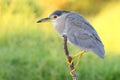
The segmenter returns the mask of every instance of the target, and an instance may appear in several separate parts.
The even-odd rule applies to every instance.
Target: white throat
[[[56,20],[51,20],[52,23],[56,31],[62,36],[64,32],[65,27],[65,23],[66,19],[65,18],[66,16],[65,15],[63,16],[58,17]]]

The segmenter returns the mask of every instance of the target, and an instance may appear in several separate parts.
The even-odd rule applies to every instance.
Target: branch
[[[64,41],[64,48],[65,54],[69,63],[71,63],[72,59],[70,55],[69,56],[69,52],[67,46],[67,36],[65,35],[63,35]],[[72,76],[73,80],[78,80],[76,74],[74,70],[73,72],[70,73],[72,74]],[[70,69],[70,71],[71,71],[74,69],[74,63],[72,62],[73,63],[69,65]]]

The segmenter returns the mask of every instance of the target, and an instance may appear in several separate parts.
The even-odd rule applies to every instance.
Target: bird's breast
[[[58,34],[62,36],[64,32],[65,28],[65,24],[64,26],[65,22],[63,21],[56,21],[52,23],[54,24],[53,25]]]

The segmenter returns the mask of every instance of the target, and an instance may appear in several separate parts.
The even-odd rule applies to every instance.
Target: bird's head
[[[39,23],[49,21],[55,21],[59,18],[68,13],[69,13],[69,11],[61,10],[57,10],[55,11],[52,13],[51,13],[49,17],[45,18],[43,18],[37,21],[37,23]]]

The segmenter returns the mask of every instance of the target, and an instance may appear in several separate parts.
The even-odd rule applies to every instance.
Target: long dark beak
[[[49,16],[48,18],[44,18],[37,21],[37,23],[39,23],[43,22],[50,21],[50,20]]]

